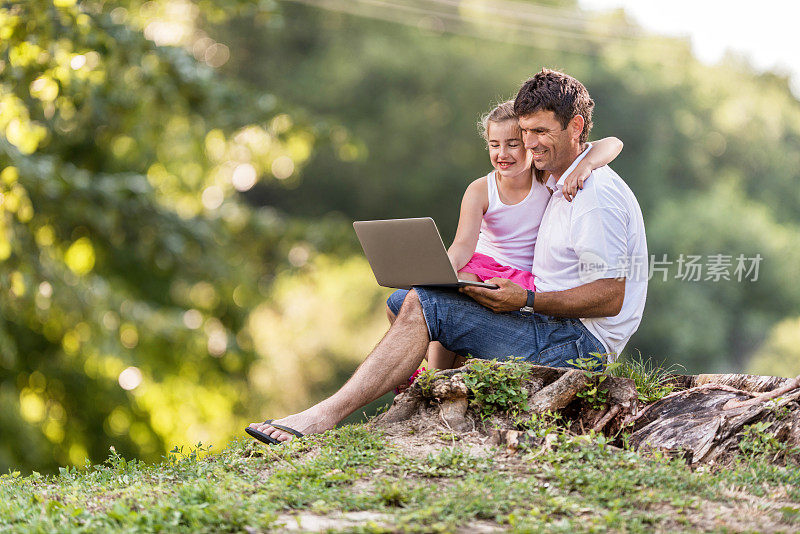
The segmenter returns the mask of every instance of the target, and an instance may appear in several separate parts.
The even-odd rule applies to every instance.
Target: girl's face
[[[531,163],[528,152],[524,146],[518,122],[514,119],[501,122],[489,122],[487,130],[489,152],[491,164],[502,177],[513,177],[525,172],[529,171]]]

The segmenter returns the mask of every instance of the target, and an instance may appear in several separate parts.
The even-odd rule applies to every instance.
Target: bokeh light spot
[[[50,298],[53,293],[53,289],[51,283],[44,281],[39,284],[38,289],[39,293],[46,298]]]
[[[116,312],[109,310],[103,314],[102,321],[103,326],[109,331],[116,330],[119,326],[120,321],[119,316]]]
[[[91,242],[88,238],[84,237],[74,242],[67,250],[64,260],[70,270],[78,275],[84,275],[88,273],[93,269],[95,262],[95,253]]]
[[[19,176],[19,173],[17,168],[13,166],[8,166],[3,169],[0,173],[0,179],[4,183],[9,185],[17,181]]]
[[[40,76],[33,81],[30,86],[30,95],[44,102],[51,102],[55,100],[59,92],[59,86],[54,80],[46,76]]]
[[[110,15],[111,19],[114,24],[120,24],[124,23],[127,17],[128,13],[127,9],[123,7],[116,7],[111,11]]]
[[[280,156],[274,160],[271,166],[271,171],[274,176],[280,180],[288,179],[294,172],[294,162],[289,156]]]
[[[143,377],[142,373],[139,368],[132,366],[126,368],[119,374],[118,381],[119,385],[125,390],[130,391],[135,389],[142,383]]]
[[[218,304],[219,298],[212,284],[203,281],[197,283],[192,286],[189,292],[189,297],[195,306],[204,309],[208,309],[212,308]]]
[[[11,244],[4,236],[0,236],[0,262],[10,257],[12,249]]]
[[[29,389],[26,388],[21,391],[19,405],[20,413],[25,420],[32,423],[41,422],[45,416],[45,404],[40,396]]]
[[[120,327],[120,340],[123,346],[129,349],[135,348],[137,346],[139,339],[138,332],[134,324],[126,323]]]
[[[125,409],[121,407],[116,407],[111,413],[106,420],[108,425],[108,427],[112,434],[118,436],[125,434],[129,429],[131,422],[130,417]],[[132,370],[136,368],[128,368]]]
[[[62,347],[65,353],[69,355],[73,355],[77,354],[80,349],[80,341],[79,337],[75,331],[71,330],[65,333],[62,339]]]
[[[26,286],[25,282],[24,275],[18,271],[13,271],[10,276],[10,288],[13,295],[17,297],[21,297],[25,295],[26,291]]]
[[[36,230],[35,237],[37,244],[43,247],[47,247],[52,245],[55,240],[55,233],[53,227],[48,225],[45,225]]]
[[[86,56],[82,55],[76,55],[71,59],[70,63],[70,67],[74,70],[78,70],[85,66],[87,61]]]
[[[307,246],[301,245],[294,245],[290,250],[288,254],[288,259],[291,264],[296,267],[301,267],[305,265],[308,261],[310,256],[310,252]]]
[[[270,128],[275,134],[279,134],[283,133],[287,131],[292,127],[293,123],[291,118],[288,114],[282,113],[275,116],[270,122]]]
[[[191,309],[186,311],[183,315],[183,322],[186,327],[190,329],[198,329],[202,325],[203,319],[201,312],[195,309]]]
[[[227,335],[224,330],[220,329],[218,330],[214,330],[210,332],[207,345],[208,351],[212,356],[220,357],[225,353],[227,346],[228,338],[227,340]]]
[[[65,436],[64,428],[59,422],[49,418],[43,427],[43,432],[49,441],[53,443],[62,443]]]
[[[209,210],[214,210],[220,207],[224,199],[224,193],[221,187],[217,186],[208,186],[203,192],[201,198],[204,207]]]
[[[230,58],[230,52],[229,47],[221,43],[216,43],[205,49],[204,58],[205,62],[210,66],[216,68],[220,67],[226,63]]]
[[[257,178],[257,174],[255,168],[250,163],[244,163],[237,166],[233,172],[232,177],[232,182],[234,186],[238,191],[243,192],[249,190],[255,185]]]
[[[74,443],[70,445],[68,453],[69,461],[74,465],[82,465],[85,461],[88,456],[88,452],[84,446],[78,443]]]

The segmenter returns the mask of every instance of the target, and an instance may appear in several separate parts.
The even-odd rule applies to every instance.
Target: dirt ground
[[[732,487],[723,491],[724,501],[704,501],[681,515],[676,507],[666,503],[652,510],[653,514],[667,517],[676,516],[676,520],[668,520],[653,528],[655,532],[711,531],[736,532],[786,532],[797,531],[783,520],[781,508],[798,506],[789,500],[784,489],[762,497],[755,496]],[[493,456],[497,470],[507,474],[530,475],[540,471],[540,467],[522,454],[506,447],[494,445],[492,437],[477,429],[463,433],[453,433],[432,409],[428,416],[401,422],[377,425],[391,444],[406,456],[422,460],[449,447],[461,449],[476,457]],[[307,512],[284,514],[279,517],[282,532],[307,532],[352,531],[368,523],[393,530],[393,518],[389,514],[372,511],[339,512],[323,515]],[[509,527],[481,519],[459,527],[457,533],[482,533],[507,531]],[[371,482],[367,480],[354,484],[353,492],[370,491]],[[444,487],[452,482],[446,479],[426,479],[425,483]],[[586,514],[597,513],[587,508]],[[375,475],[380,476],[381,470],[377,468]]]

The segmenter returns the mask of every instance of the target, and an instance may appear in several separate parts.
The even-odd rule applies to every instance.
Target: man
[[[500,288],[464,287],[459,292],[417,287],[406,293],[394,293],[388,303],[397,316],[388,332],[345,385],[335,395],[300,413],[273,422],[251,424],[248,432],[267,442],[285,441],[302,434],[328,431],[349,414],[401,384],[419,366],[432,339],[462,356],[503,359],[514,356],[543,365],[568,366],[570,361],[603,353],[610,359],[620,352],[640,323],[645,302],[647,282],[644,271],[647,255],[643,217],[634,195],[618,175],[606,166],[593,172],[583,189],[570,204],[560,190],[565,178],[588,150],[587,137],[592,125],[593,102],[583,84],[566,74],[544,69],[522,85],[514,104],[526,148],[531,151],[535,167],[551,173],[547,184],[554,192],[540,225],[533,266],[537,287],[535,295],[510,281],[497,278],[489,280]]]

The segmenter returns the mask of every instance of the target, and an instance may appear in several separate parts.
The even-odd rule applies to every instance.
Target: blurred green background
[[[454,234],[461,195],[468,182],[489,170],[487,154],[475,128],[476,119],[496,101],[513,96],[520,83],[543,66],[563,69],[584,82],[597,102],[593,139],[614,134],[626,143],[613,168],[631,185],[643,209],[651,254],[675,262],[651,280],[644,320],[626,351],[685,367],[687,372],[752,372],[788,376],[800,373],[800,190],[800,107],[785,76],[757,72],[733,56],[712,67],[696,61],[686,40],[646,35],[621,12],[589,15],[570,1],[518,2],[513,15],[487,16],[487,11],[510,3],[466,1],[347,2],[343,1],[29,0],[0,6],[0,473],[11,467],[49,472],[61,465],[103,460],[112,444],[122,455],[155,461],[176,444],[204,442],[220,448],[249,421],[288,414],[328,395],[344,381],[386,330],[383,301],[388,291],[377,286],[351,229],[354,219],[434,216],[448,244]],[[677,261],[680,255],[724,255],[735,258],[762,256],[757,280],[680,280]]]

